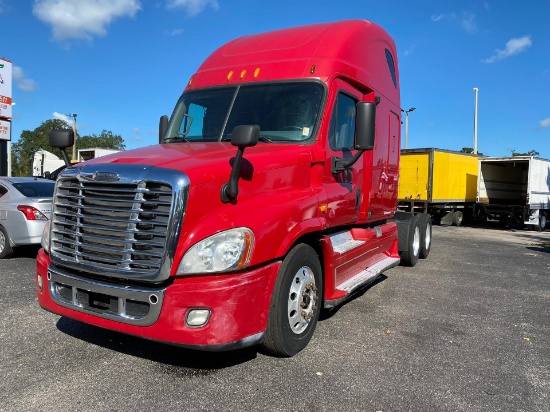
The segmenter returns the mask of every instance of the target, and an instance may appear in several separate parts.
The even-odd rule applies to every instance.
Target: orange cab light
[[[246,74],[246,70],[242,70],[240,74],[240,79],[243,79]]]
[[[227,76],[227,79],[228,81],[232,79],[231,78],[233,77],[234,72],[232,71],[230,71]]]
[[[254,77],[256,78],[258,77],[260,72],[260,68],[256,68],[254,72]]]

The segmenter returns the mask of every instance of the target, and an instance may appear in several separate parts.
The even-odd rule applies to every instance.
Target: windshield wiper
[[[169,143],[181,141],[188,143],[190,141],[182,135],[183,136],[174,136],[167,138],[163,139],[165,143]]]
[[[260,135],[259,137],[259,141],[270,143],[275,143],[276,141],[267,136],[263,135]],[[231,138],[230,136],[226,136],[221,139],[222,142],[231,140]],[[277,141],[279,141],[278,139]]]

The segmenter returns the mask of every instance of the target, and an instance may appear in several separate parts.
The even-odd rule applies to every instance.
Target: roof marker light
[[[242,70],[240,74],[240,79],[243,79],[244,78],[246,74],[246,70]]]
[[[313,75],[315,73],[316,65],[312,65],[310,70],[310,74]]]
[[[256,78],[258,77],[260,72],[260,68],[256,68],[254,72],[254,77]]]
[[[232,71],[230,71],[227,76],[227,79],[228,81],[232,79],[231,78],[233,77],[234,72]]]

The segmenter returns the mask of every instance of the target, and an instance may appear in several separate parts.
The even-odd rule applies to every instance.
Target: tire
[[[318,319],[322,303],[323,282],[321,265],[317,254],[313,248],[305,244],[300,244],[293,248],[283,261],[273,291],[267,327],[264,338],[263,346],[266,351],[276,356],[283,357],[290,357],[295,355],[307,346],[314,332]]]
[[[545,229],[547,225],[547,217],[545,213],[546,212],[539,212],[539,224],[534,226],[535,230],[540,232],[545,230]]]
[[[415,215],[412,218],[410,222],[407,243],[407,249],[400,254],[401,260],[400,264],[404,266],[414,267],[419,259],[421,240],[421,233],[419,221],[419,217]]]
[[[13,250],[10,244],[10,240],[8,235],[6,231],[3,227],[0,226],[0,259],[6,258],[11,256],[13,254]]]
[[[419,259],[426,259],[430,253],[432,240],[432,223],[431,216],[425,213],[420,215],[419,214],[420,222],[420,242]]]
[[[462,225],[464,219],[464,215],[463,212],[458,210],[453,213],[453,221],[452,223],[453,225],[458,227]]]

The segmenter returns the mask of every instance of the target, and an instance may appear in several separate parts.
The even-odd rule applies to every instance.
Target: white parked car
[[[47,221],[49,220],[52,208],[52,200],[55,182],[45,179],[30,177],[0,177],[0,259],[11,256],[14,247],[26,245],[40,244],[43,231]]]

